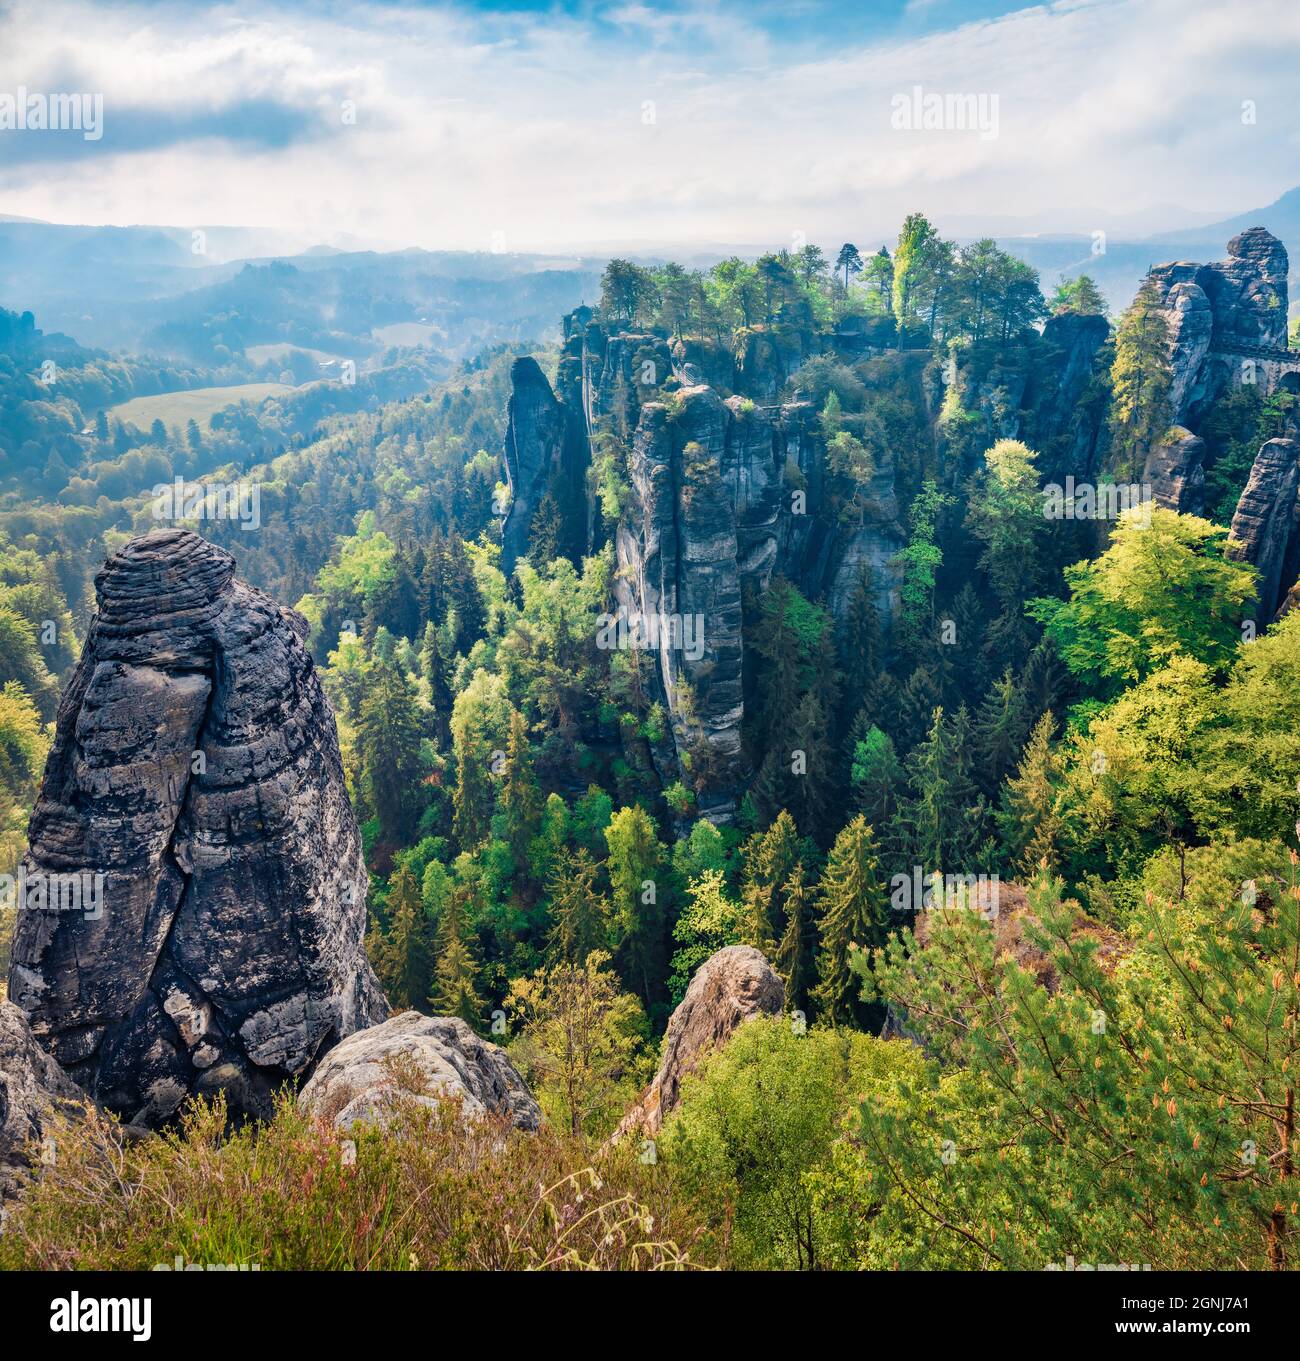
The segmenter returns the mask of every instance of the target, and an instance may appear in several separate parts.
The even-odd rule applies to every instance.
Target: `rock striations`
[[[1287,357],[1288,254],[1281,242],[1264,228],[1250,228],[1228,242],[1226,260],[1205,265],[1182,261],[1155,266],[1150,272],[1168,325],[1172,378],[1171,402],[1173,423],[1195,428],[1214,400],[1229,386],[1245,381],[1273,386],[1281,373],[1300,367],[1300,355],[1293,361]]]
[[[715,952],[695,973],[682,1000],[670,1018],[664,1039],[660,1066],[647,1092],[620,1124],[614,1138],[633,1133],[652,1138],[658,1134],[665,1119],[678,1105],[682,1080],[713,1050],[723,1045],[740,1025],[758,1015],[780,1015],[784,1006],[784,985],[761,952],[751,947],[736,944]]]
[[[133,540],[107,562],[96,579],[98,606],[76,671],[65,691],[24,862],[28,885],[50,885],[50,905],[19,911],[9,988],[37,1037],[91,1095],[132,1122],[157,1126],[190,1094],[225,1090],[233,1112],[265,1115],[277,1083],[307,1073],[340,1038],[387,1017],[387,1005],[363,949],[367,879],[357,826],[345,790],[333,717],[303,642],[306,621],[235,578],[231,555],[187,531],[166,528]],[[60,884],[67,902],[81,885],[81,910],[49,910]]]

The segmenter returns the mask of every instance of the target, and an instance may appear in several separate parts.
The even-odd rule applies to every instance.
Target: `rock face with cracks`
[[[280,1082],[305,1074],[345,1035],[386,1018],[388,1008],[363,947],[367,879],[356,822],[346,795],[334,719],[305,646],[306,621],[235,578],[232,555],[188,531],[166,528],[133,540],[105,564],[96,578],[98,605],[79,664],[63,696],[23,866],[28,888],[46,886],[45,904],[19,910],[8,990],[38,1039],[88,1093],[132,1123],[154,1126],[168,1120],[188,1095],[225,1092],[233,1113],[265,1116]]]

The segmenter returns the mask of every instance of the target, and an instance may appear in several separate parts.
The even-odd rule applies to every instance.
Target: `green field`
[[[200,388],[131,399],[108,409],[108,417],[147,432],[155,419],[161,419],[169,429],[184,429],[192,418],[202,430],[207,430],[213,413],[243,401],[260,402],[269,397],[294,391],[294,386],[280,383],[254,383],[211,388]]]

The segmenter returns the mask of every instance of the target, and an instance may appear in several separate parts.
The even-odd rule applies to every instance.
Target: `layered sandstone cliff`
[[[167,528],[130,541],[96,576],[98,605],[77,670],[65,690],[23,866],[29,884],[64,887],[64,906],[20,909],[9,981],[10,998],[28,1015],[33,1033],[84,1089],[130,1121],[153,1125],[168,1119],[190,1093],[226,1092],[233,1112],[266,1115],[275,1085],[305,1073],[343,1036],[387,1017],[387,1005],[363,950],[367,878],[357,826],[344,787],[334,720],[303,642],[306,621],[235,578],[232,556],[188,531]]]

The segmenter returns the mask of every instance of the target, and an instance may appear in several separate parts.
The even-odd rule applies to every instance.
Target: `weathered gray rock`
[[[710,387],[683,388],[670,406],[656,402],[644,405],[633,443],[630,471],[637,505],[618,527],[617,546],[620,571],[615,590],[628,620],[652,621],[658,673],[673,721],[674,736],[680,755],[690,754],[701,812],[724,821],[734,811],[736,790],[740,782],[740,723],[743,712],[741,581],[736,507],[722,471],[733,414]],[[730,467],[734,478],[739,472],[740,454]]]
[[[660,1066],[647,1092],[620,1123],[615,1137],[634,1133],[651,1139],[657,1135],[665,1119],[678,1105],[682,1079],[696,1068],[708,1053],[723,1045],[740,1025],[758,1015],[780,1015],[784,1007],[784,985],[761,952],[751,947],[738,945],[722,948],[703,963],[692,978],[681,1003],[672,1014],[665,1035]]]
[[[409,1010],[347,1038],[327,1055],[299,1095],[299,1107],[328,1121],[345,1133],[358,1123],[384,1126],[391,1119],[397,1104],[404,1100],[433,1107],[450,1095],[460,1099],[464,1117],[490,1113],[506,1115],[517,1128],[536,1130],[543,1116],[528,1087],[500,1048],[482,1039],[460,1018],[430,1017]]]
[[[1300,441],[1280,438],[1267,441],[1260,449],[1233,517],[1229,555],[1254,565],[1259,573],[1256,620],[1260,628],[1272,621],[1295,582],[1300,563],[1300,506],[1296,500],[1300,483]]]
[[[1204,265],[1183,261],[1159,265],[1149,272],[1160,299],[1168,329],[1172,373],[1171,402],[1174,423],[1195,429],[1212,402],[1228,387],[1242,381],[1245,374],[1271,391],[1281,372],[1277,362],[1263,357],[1260,352],[1283,352],[1287,347],[1288,256],[1283,244],[1263,228],[1252,228],[1229,241],[1226,260]]]
[[[51,1115],[57,1111],[72,1111],[87,1097],[37,1043],[23,1013],[10,1002],[0,1000],[0,1200],[14,1192],[21,1180],[21,1170],[28,1165],[29,1144],[44,1139]]]
[[[1228,342],[1271,349],[1287,349],[1288,254],[1281,241],[1261,226],[1242,231],[1227,244],[1227,259],[1205,267],[1198,279],[1209,299],[1219,337]]]
[[[519,558],[528,553],[533,518],[559,470],[565,445],[565,414],[536,361],[528,355],[515,360],[510,371],[512,390],[508,405],[505,462],[512,499],[502,530],[502,570],[509,576]]]
[[[1179,427],[1174,427],[1149,453],[1143,473],[1143,481],[1150,486],[1154,501],[1160,506],[1186,514],[1202,515],[1205,507],[1204,441]]]
[[[1086,404],[1082,400],[1098,372],[1100,352],[1109,335],[1109,324],[1104,316],[1066,312],[1049,317],[1043,330],[1044,380],[1034,397],[1036,422],[1031,443],[1042,451],[1040,471],[1045,481],[1062,483],[1069,474],[1082,481],[1093,481],[1099,462],[1098,440],[1104,423],[1102,403]]]
[[[167,528],[133,540],[105,564],[95,580],[99,604],[79,663],[63,697],[23,865],[29,881],[84,885],[82,911],[19,910],[9,984],[10,998],[28,1014],[34,1034],[91,1095],[133,1123],[159,1124],[190,1094],[225,1090],[234,1111],[265,1115],[276,1084],[307,1071],[341,1037],[384,1018],[388,1008],[363,949],[367,879],[357,826],[345,791],[334,720],[304,643],[306,621],[235,578],[232,555],[187,531]],[[100,885],[100,911],[85,911],[92,885]]]

